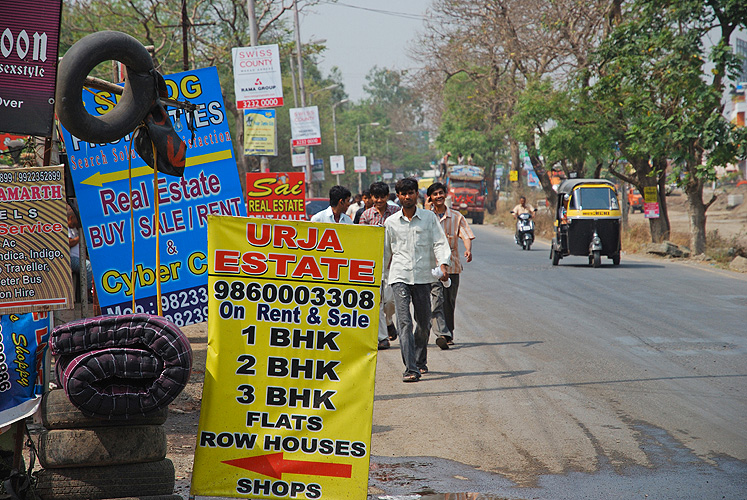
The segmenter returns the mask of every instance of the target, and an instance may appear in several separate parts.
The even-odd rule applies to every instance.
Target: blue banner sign
[[[50,336],[50,317],[48,312],[38,313],[12,314],[0,316],[0,428],[33,414],[39,404],[43,391],[42,380],[44,353]]]
[[[130,146],[131,134],[117,142],[105,144],[91,144],[74,137],[63,127],[63,134],[91,260],[100,305],[104,314],[123,314],[132,312],[132,296],[136,298],[136,311],[157,314],[156,277],[160,276],[162,295],[161,300],[163,316],[180,326],[207,320],[207,215],[212,214],[242,216],[246,215],[226,113],[216,68],[212,67],[165,76],[170,98],[188,101],[199,106],[195,112],[189,112],[168,108],[175,129],[187,145],[187,160],[183,178],[158,173],[158,184],[160,265],[157,270],[154,178],[153,171]],[[95,94],[83,92],[85,106],[90,114],[104,114],[118,96],[102,91]],[[194,136],[187,126],[188,117],[195,129]],[[130,208],[134,214],[134,228],[130,221]],[[128,156],[132,160],[129,174]],[[134,274],[132,261],[134,247]]]

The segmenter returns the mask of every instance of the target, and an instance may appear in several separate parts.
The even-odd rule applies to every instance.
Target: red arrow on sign
[[[223,463],[278,479],[282,479],[282,474],[295,474],[350,478],[352,474],[352,465],[348,464],[343,464],[290,460],[283,459],[283,452],[255,456],[238,459],[223,461]]]

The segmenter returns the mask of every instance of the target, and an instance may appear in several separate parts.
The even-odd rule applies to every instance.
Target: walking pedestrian
[[[439,178],[442,180],[446,179],[450,158],[452,154],[449,150],[441,159],[439,165]]]
[[[363,207],[362,196],[364,196],[360,193],[355,195],[346,212],[347,215],[352,219],[354,218],[355,214],[359,209]]]
[[[402,358],[405,365],[403,382],[417,382],[423,374],[427,373],[427,347],[431,315],[430,295],[431,285],[439,274],[442,281],[448,280],[448,267],[451,253],[447,239],[436,215],[432,212],[417,207],[418,183],[414,178],[406,178],[398,181],[395,187],[402,209],[385,221],[384,269],[388,269],[388,279],[394,293],[395,306]],[[412,303],[416,326],[413,330],[413,318],[409,312]]]
[[[311,222],[341,223],[346,224],[353,224],[352,220],[346,213],[350,203],[351,192],[347,188],[338,185],[331,188],[329,192],[329,199],[330,206],[326,209],[317,213],[311,218]]]
[[[359,223],[363,225],[374,225],[383,227],[386,219],[402,209],[397,204],[388,204],[389,196],[389,186],[383,182],[373,182],[369,190],[373,206],[362,213]],[[390,347],[390,343],[397,338],[397,331],[393,323],[395,308],[392,291],[385,277],[383,275],[381,290],[381,304],[379,318],[378,349],[382,350]]]
[[[440,281],[433,284],[431,292],[431,301],[432,313],[431,326],[436,338],[436,344],[442,349],[447,349],[454,344],[454,314],[462,267],[459,254],[459,238],[463,241],[465,249],[464,256],[467,263],[472,261],[472,241],[475,237],[465,218],[459,212],[446,207],[446,187],[441,183],[437,182],[428,187],[427,194],[431,202],[433,211],[438,217],[450,246],[451,254],[451,263],[448,269],[451,285],[445,288]]]
[[[354,215],[353,220],[354,224],[359,224],[362,215],[364,211],[373,206],[373,200],[370,193],[370,189],[365,189],[362,194],[362,200],[363,206],[358,209]]]

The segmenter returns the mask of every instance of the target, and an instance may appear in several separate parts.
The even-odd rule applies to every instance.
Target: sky
[[[364,97],[365,77],[374,66],[400,70],[418,67],[418,63],[408,57],[408,47],[424,29],[424,16],[432,0],[339,0],[335,2],[323,1],[319,5],[302,9],[300,16],[300,34],[303,43],[313,40],[326,39],[327,50],[318,57],[324,77],[328,75],[332,67],[337,66],[342,72],[346,92],[352,100],[357,101]]]

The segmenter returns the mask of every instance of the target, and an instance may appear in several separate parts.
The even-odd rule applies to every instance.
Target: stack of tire
[[[80,412],[69,400],[64,390],[58,389],[49,392],[44,396],[41,409],[43,428],[39,436],[37,448],[42,469],[37,472],[36,494],[42,500],[68,500],[130,498],[154,500],[181,500],[181,496],[173,494],[175,482],[175,470],[172,462],[166,458],[167,442],[164,424],[168,412],[167,408],[122,421],[103,420],[89,417]]]

